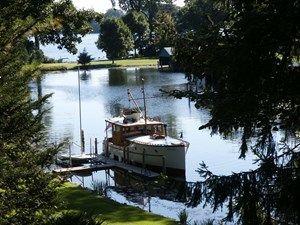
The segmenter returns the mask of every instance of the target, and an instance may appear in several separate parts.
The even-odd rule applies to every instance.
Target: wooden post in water
[[[145,149],[143,149],[142,160],[143,169],[147,168],[146,167],[145,162]]]
[[[90,155],[92,155],[92,142],[90,137]]]
[[[127,163],[130,164],[130,157],[129,159],[130,151],[128,147],[127,156]]]
[[[85,150],[85,143],[84,132],[85,131],[81,130],[81,154],[84,154]]]
[[[98,145],[97,138],[95,138],[95,153],[94,151],[95,155],[98,155],[98,147],[97,143]]]
[[[71,168],[72,166],[72,161],[71,150],[71,146],[69,143],[69,164]]]
[[[125,147],[124,146],[123,153],[123,162],[126,163],[126,152],[127,148]]]

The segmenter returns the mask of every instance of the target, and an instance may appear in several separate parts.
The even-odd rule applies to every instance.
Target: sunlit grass
[[[179,224],[174,221],[151,213],[146,212],[138,208],[121,204],[106,198],[97,196],[96,194],[86,190],[74,184],[70,183],[66,183],[61,187],[59,189],[59,193],[62,199],[65,203],[65,207],[69,210],[73,210],[84,211],[90,214],[95,215],[99,215],[99,219],[104,217],[105,221],[105,224],[113,225],[117,225],[121,224],[126,225],[149,225],[153,224],[158,225],[172,225]]]
[[[89,64],[87,66],[88,69],[102,68],[121,67],[132,67],[136,66],[141,67],[153,67],[157,66],[157,59],[141,58],[135,58],[137,59],[133,59],[115,60],[114,64],[112,61],[107,60],[97,61],[93,61]],[[44,71],[69,70],[73,70],[78,68],[78,64],[75,62],[69,63],[65,62],[67,63],[46,63],[41,65],[41,69]]]

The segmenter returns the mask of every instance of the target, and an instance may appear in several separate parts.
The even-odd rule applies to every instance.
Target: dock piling
[[[69,143],[69,164],[71,168],[72,166],[72,161],[71,150],[71,146]]]
[[[163,174],[166,174],[166,169],[165,156],[162,156],[162,168]]]
[[[98,155],[98,145],[97,138],[95,138],[95,152],[94,150],[95,155]]]

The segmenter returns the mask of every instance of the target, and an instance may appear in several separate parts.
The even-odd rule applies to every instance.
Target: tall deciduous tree
[[[135,11],[131,11],[127,13],[123,18],[124,23],[128,26],[131,31],[132,35],[133,35],[134,41],[135,50],[138,49],[139,49],[139,53],[142,53],[142,49],[145,43],[146,36],[149,31],[149,24],[146,17],[143,13]]]
[[[175,41],[176,35],[176,28],[174,20],[171,15],[165,12],[161,12],[159,13],[158,13],[155,19],[154,27],[154,42],[158,49],[163,48],[161,47],[173,46]]]
[[[49,6],[48,11],[49,16],[44,19],[37,22],[32,31],[32,34],[35,38],[36,47],[39,48],[39,44],[47,44],[54,43],[58,45],[58,48],[64,48],[73,54],[77,54],[76,44],[81,42],[81,37],[92,31],[91,21],[100,22],[102,18],[102,15],[90,10],[77,10],[73,4],[71,0],[61,0],[59,1],[55,1]]]
[[[138,12],[141,12],[147,17],[149,25],[149,29],[148,46],[148,52],[152,52],[152,54],[155,54],[155,49],[154,51],[155,46],[153,44],[153,40],[154,38],[153,35],[155,18],[158,11],[159,13],[159,9],[163,8],[162,5],[168,4],[172,5],[173,1],[171,0],[118,0],[120,8],[127,12],[134,10]]]
[[[100,29],[100,33],[99,38],[97,42],[97,47],[102,50],[106,52],[107,58],[110,59],[114,62],[115,59],[120,58],[127,57],[130,50],[132,50],[134,45],[133,44],[133,38],[129,28],[127,27],[121,19],[105,19],[101,24]]]

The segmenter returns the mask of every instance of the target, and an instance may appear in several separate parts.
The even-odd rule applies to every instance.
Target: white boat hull
[[[153,168],[162,171],[165,169],[168,171],[174,172],[174,174],[178,174],[185,175],[185,146],[154,146],[135,143],[132,143],[124,149],[123,147],[117,146],[109,142],[106,147],[107,151],[106,154],[111,158],[118,161],[123,161],[135,165],[143,166],[147,166],[147,168]]]

